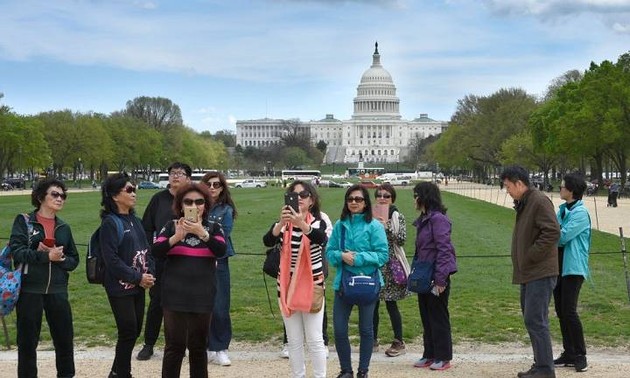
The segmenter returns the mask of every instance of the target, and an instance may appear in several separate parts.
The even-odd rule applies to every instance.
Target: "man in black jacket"
[[[145,210],[142,220],[147,239],[150,245],[153,245],[154,238],[168,221],[177,217],[173,212],[172,208],[174,196],[179,188],[191,182],[192,171],[189,165],[179,162],[175,162],[168,167],[169,179],[169,184],[168,188],[155,194],[151,199]],[[161,304],[161,276],[164,260],[160,259],[154,257],[155,261],[156,278],[155,285],[149,290],[150,298],[150,302],[147,312],[144,339],[144,345],[137,356],[138,360],[149,360],[154,353],[153,348],[159,335],[163,316]]]

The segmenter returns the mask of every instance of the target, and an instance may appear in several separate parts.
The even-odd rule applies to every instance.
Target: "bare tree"
[[[182,126],[183,122],[180,108],[169,99],[160,97],[153,97],[141,96],[127,102],[124,114],[136,118],[144,120],[150,126],[159,131],[164,131],[177,126]]]

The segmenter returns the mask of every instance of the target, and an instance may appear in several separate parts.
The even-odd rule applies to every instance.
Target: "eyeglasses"
[[[362,197],[347,197],[346,200],[347,203],[353,203],[351,202],[359,203],[363,203],[365,199]]]
[[[392,197],[390,194],[376,194],[376,198],[380,198],[389,199]]]
[[[187,176],[186,172],[184,171],[171,171],[170,173],[169,171],[169,176],[172,177],[183,177]]]
[[[122,190],[129,194],[137,192],[136,191],[136,187],[131,185],[129,186],[127,186]]]
[[[205,199],[203,198],[194,199],[186,198],[182,200],[183,204],[187,206],[192,206],[193,204],[197,206],[200,206],[205,204]]]
[[[67,198],[67,194],[65,193],[60,193],[56,191],[52,191],[49,193],[51,197],[55,199],[60,198],[63,200],[66,200]]]
[[[214,181],[212,182],[206,182],[205,184],[209,187],[216,189],[221,188],[223,186],[221,182],[219,181]]]
[[[306,190],[304,190],[297,193],[300,198],[305,199],[311,196],[311,193]]]

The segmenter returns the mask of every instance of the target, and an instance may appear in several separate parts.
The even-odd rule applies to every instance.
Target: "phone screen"
[[[289,192],[291,193],[285,193],[285,205],[293,208],[295,212],[299,212],[298,199],[298,194],[294,192]]]
[[[185,219],[191,222],[197,222],[198,220],[198,208],[194,207],[186,207],[188,208],[184,208],[184,213]]]

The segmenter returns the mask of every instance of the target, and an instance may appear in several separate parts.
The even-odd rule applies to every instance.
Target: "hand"
[[[140,286],[146,289],[147,289],[151,288],[154,284],[155,283],[155,279],[153,275],[152,274],[144,273],[140,282]]]
[[[436,287],[439,294],[442,294],[446,288],[446,286],[442,286],[436,285],[434,286]]]
[[[200,220],[196,222],[192,222],[188,220],[184,219],[182,223],[182,226],[184,230],[188,233],[193,234],[201,238],[206,235],[206,231],[202,224]]]
[[[343,251],[345,252],[342,252],[342,261],[348,265],[353,266],[354,264],[354,262],[355,252],[348,251]]]
[[[63,252],[63,246],[49,247],[44,246],[41,242],[38,248],[40,251],[42,246],[48,250],[46,251],[41,251],[43,252],[48,253],[48,255],[49,261],[56,262],[64,261],[65,259],[65,255]]]
[[[184,239],[186,234],[187,233],[184,225],[185,219],[182,217],[175,222],[175,231],[174,235],[172,235],[169,241],[170,241],[171,245],[173,245],[180,241]]]

